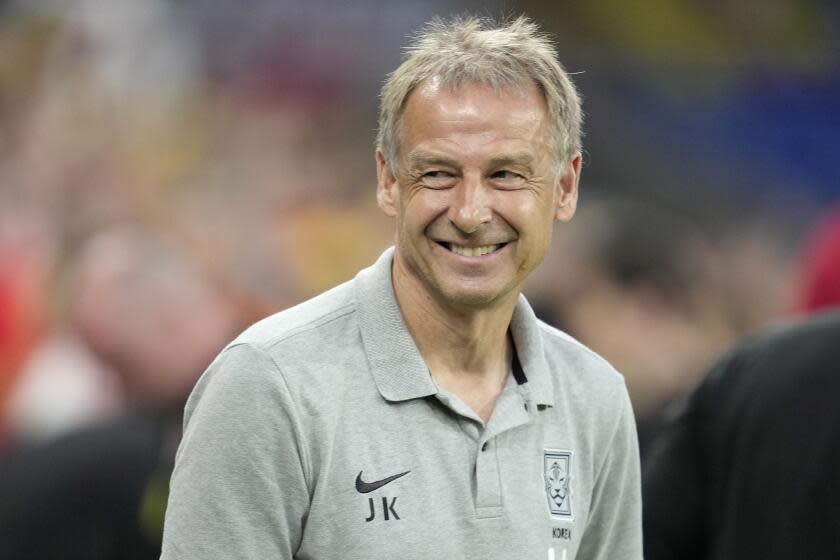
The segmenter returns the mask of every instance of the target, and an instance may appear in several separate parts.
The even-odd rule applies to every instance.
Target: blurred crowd
[[[76,9],[12,10],[2,22],[2,151],[0,155],[0,292],[3,303],[0,387],[7,438],[40,438],[124,408],[136,398],[169,399],[193,385],[195,376],[231,335],[248,323],[347,278],[388,244],[387,230],[369,193],[372,171],[370,109],[363,115],[341,113],[346,88],[339,65],[307,68],[280,47],[240,42],[253,69],[206,63],[208,31],[169,4],[157,2],[81,2]]]
[[[325,2],[246,2],[236,8],[209,1],[112,1],[0,3],[0,492],[26,491],[31,505],[62,497],[44,488],[41,502],[31,498],[56,471],[77,473],[64,481],[81,493],[92,487],[112,488],[73,449],[87,449],[101,470],[121,469],[112,484],[123,489],[140,538],[155,544],[165,502],[166,477],[179,436],[181,407],[192,385],[217,352],[245,325],[350,278],[389,245],[390,225],[375,206],[373,144],[378,82],[396,63],[404,36],[431,15],[470,7],[439,2],[410,2],[400,8],[367,0],[330,14]],[[651,45],[624,34],[620,24],[605,17],[609,1],[572,13],[590,26],[601,17],[605,25],[592,36],[614,40],[622,55],[576,41],[553,8],[522,2],[555,29],[561,50],[570,50],[571,69],[593,69],[580,80],[590,119],[579,216],[557,232],[551,255],[525,291],[543,316],[601,353],[625,374],[638,417],[643,447],[666,403],[692,385],[716,355],[744,334],[787,315],[840,304],[840,211],[836,209],[840,184],[836,155],[809,160],[818,171],[783,192],[748,171],[739,176],[733,123],[703,97],[692,111],[682,96],[689,72],[671,60],[659,68],[650,59]],[[824,113],[838,106],[820,93],[803,97],[820,115],[820,136],[839,148],[840,114]],[[667,127],[683,127],[700,142],[693,163],[685,163],[684,135],[676,134],[677,153],[665,152]],[[674,83],[621,81],[613,58],[639,57],[625,74],[677,76]],[[808,72],[794,55],[787,68],[807,85],[838,61],[813,58]],[[758,151],[754,137],[744,134],[744,155],[780,161],[776,151]],[[792,2],[806,27],[821,3]],[[797,49],[830,49],[830,44],[797,43],[793,32],[783,35]],[[96,533],[83,546],[125,547]],[[719,134],[729,156],[714,152],[704,135]],[[13,530],[7,523],[12,505],[0,512],[0,541]],[[840,80],[832,73],[819,92],[838,93]],[[719,165],[729,167],[731,182],[717,185]],[[807,122],[812,114],[802,108],[790,118]],[[674,124],[675,105],[688,114]],[[743,57],[734,62],[745,72],[751,62]],[[731,2],[715,2],[723,16]],[[645,112],[655,98],[661,111]],[[719,117],[717,132],[705,120]],[[721,68],[699,60],[705,71]],[[670,86],[674,97],[658,99]],[[145,465],[135,473],[125,465]]]

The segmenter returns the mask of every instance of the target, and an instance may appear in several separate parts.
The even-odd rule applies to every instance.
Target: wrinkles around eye
[[[452,172],[441,170],[432,170],[412,174],[415,183],[423,187],[435,189],[445,189],[453,187],[459,179],[458,175]],[[519,173],[508,170],[499,170],[487,176],[488,184],[504,190],[514,190],[525,186],[529,181],[527,177]]]
[[[432,188],[444,188],[452,186],[455,181],[455,176],[449,172],[436,170],[423,173],[419,178],[419,183]]]

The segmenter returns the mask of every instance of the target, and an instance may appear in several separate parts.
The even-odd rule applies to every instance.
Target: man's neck
[[[453,308],[432,297],[421,282],[403,271],[394,270],[392,274],[396,298],[407,327],[432,375],[440,386],[458,396],[487,422],[498,395],[502,391],[511,367],[513,347],[508,330],[518,294],[509,294],[504,300],[487,306]]]

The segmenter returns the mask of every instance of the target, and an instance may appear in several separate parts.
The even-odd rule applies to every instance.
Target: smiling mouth
[[[472,247],[464,246],[446,242],[439,242],[439,244],[448,250],[460,256],[473,257],[483,256],[498,251],[507,244],[505,243]]]

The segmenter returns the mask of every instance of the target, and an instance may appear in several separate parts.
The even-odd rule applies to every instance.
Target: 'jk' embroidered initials
[[[382,509],[384,520],[388,522],[392,516],[395,520],[399,520],[400,518],[394,508],[397,497],[394,497],[389,503],[387,497],[382,497]],[[369,497],[370,516],[365,519],[366,523],[372,521],[375,517],[375,512],[374,499]]]

